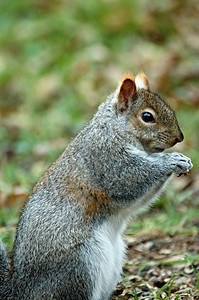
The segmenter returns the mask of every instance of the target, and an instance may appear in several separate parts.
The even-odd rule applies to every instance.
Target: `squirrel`
[[[150,90],[148,79],[144,73],[139,73],[134,79],[133,75],[126,75],[121,81],[116,91],[109,96],[105,102],[100,105],[97,112],[92,119],[68,146],[63,153],[44,174],[34,187],[24,207],[18,224],[11,264],[9,265],[3,243],[0,244],[0,299],[37,300],[63,299],[74,300],[106,300],[110,298],[113,291],[121,277],[126,248],[122,238],[125,227],[130,218],[135,217],[153,204],[173,175],[187,174],[192,166],[191,160],[183,154],[175,152],[169,153],[162,152],[183,140],[183,134],[180,129],[174,112],[166,102],[157,94]]]

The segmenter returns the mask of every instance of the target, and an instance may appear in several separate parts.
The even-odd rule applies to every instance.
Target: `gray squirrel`
[[[180,129],[174,112],[165,101],[160,98],[156,93],[150,91],[148,79],[144,73],[139,73],[135,78],[131,75],[125,76],[121,81],[116,91],[107,98],[106,102],[102,103],[93,118],[69,145],[63,153],[44,174],[35,186],[24,207],[18,224],[11,265],[9,265],[3,243],[0,244],[0,299],[17,300],[59,300],[65,299],[72,300],[105,300],[109,299],[122,273],[122,266],[125,255],[125,245],[122,239],[122,234],[129,219],[144,211],[154,202],[173,174],[187,174],[192,166],[191,160],[187,157],[180,153],[163,153],[164,150],[183,140],[183,135]]]

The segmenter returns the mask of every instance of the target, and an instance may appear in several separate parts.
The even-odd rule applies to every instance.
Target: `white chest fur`
[[[95,247],[97,248],[95,252],[96,256],[97,270],[95,287],[92,300],[104,300],[109,299],[111,292],[115,289],[116,285],[121,278],[122,268],[124,258],[125,254],[125,245],[122,239],[122,235],[125,227],[125,221],[124,214],[122,213],[117,216],[112,217],[107,221],[100,226],[95,232]]]

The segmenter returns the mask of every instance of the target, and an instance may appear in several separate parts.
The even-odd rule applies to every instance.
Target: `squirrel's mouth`
[[[164,151],[165,149],[166,148],[154,147],[153,150],[153,152],[158,152],[159,153]]]

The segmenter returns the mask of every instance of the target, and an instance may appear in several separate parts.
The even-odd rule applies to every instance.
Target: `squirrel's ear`
[[[148,77],[147,79],[146,75],[142,72],[141,72],[136,76],[135,81],[137,89],[141,89],[142,88],[148,90],[150,89]]]
[[[130,102],[137,98],[137,93],[135,81],[133,76],[129,77],[125,77],[122,81],[119,92],[118,96],[117,109],[121,112],[123,112],[127,110]]]

